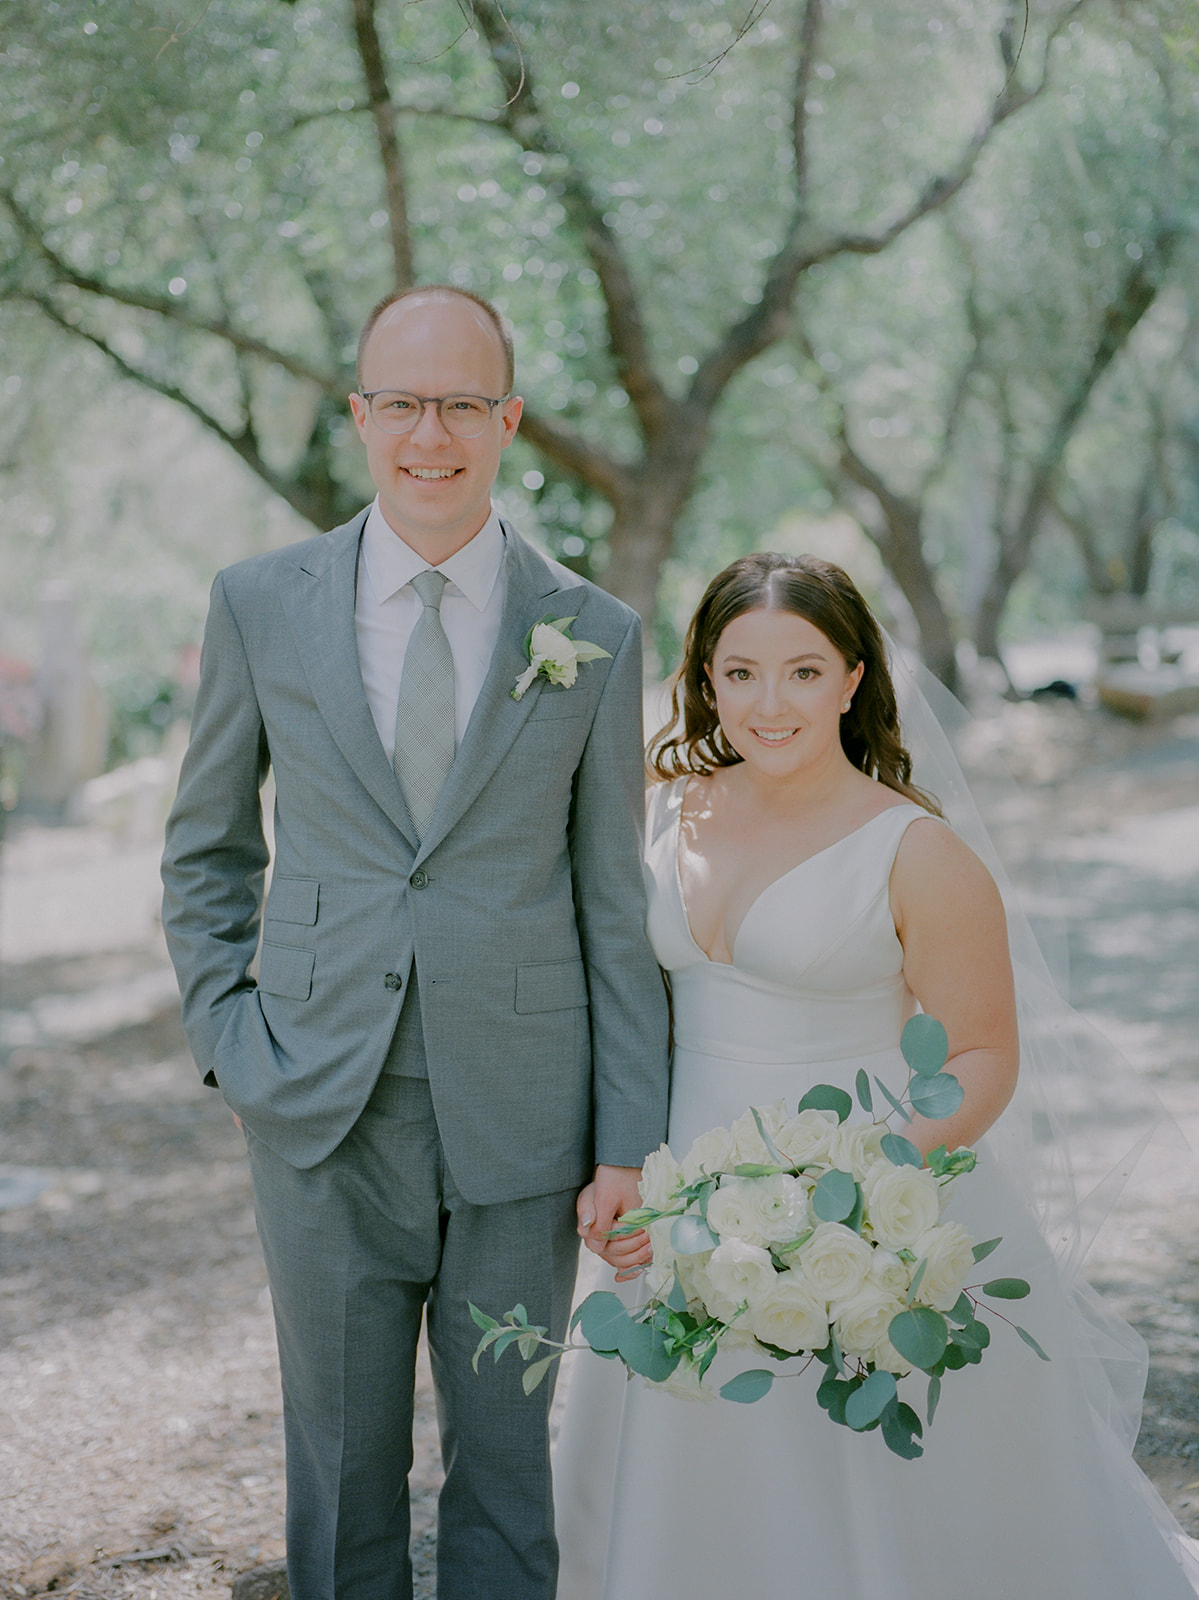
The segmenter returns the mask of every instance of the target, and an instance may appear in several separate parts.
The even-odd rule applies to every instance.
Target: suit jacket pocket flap
[[[317,922],[319,883],[316,879],[288,877],[278,877],[273,880],[267,899],[265,913],[266,919],[309,926]]]
[[[580,693],[578,685],[568,688],[546,684],[541,689],[529,715],[529,721],[570,718],[580,716],[592,709],[592,698],[586,693]]]
[[[264,942],[261,950],[259,988],[266,993],[296,1000],[307,1000],[311,993],[315,953],[304,949]]]
[[[589,1003],[583,963],[576,959],[523,965],[516,969],[515,1011],[522,1014],[583,1007]]]

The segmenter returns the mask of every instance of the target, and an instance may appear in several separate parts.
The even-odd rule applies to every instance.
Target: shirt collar
[[[370,589],[377,603],[383,604],[430,565],[397,535],[387,522],[376,498],[369,511],[362,539],[362,559]],[[464,547],[436,566],[477,611],[483,612],[491,596],[504,559],[505,541],[498,513],[493,506],[484,526]]]

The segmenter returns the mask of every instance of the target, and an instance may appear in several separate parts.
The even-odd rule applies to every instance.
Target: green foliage
[[[801,1112],[810,1109],[833,1111],[837,1116],[839,1122],[843,1123],[852,1111],[852,1098],[846,1091],[830,1085],[816,1085],[807,1091],[798,1103],[797,1111]]]

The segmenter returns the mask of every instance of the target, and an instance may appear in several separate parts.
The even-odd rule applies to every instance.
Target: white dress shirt
[[[410,581],[430,565],[396,534],[383,517],[377,498],[370,510],[363,533],[356,593],[355,625],[361,673],[369,707],[389,762],[394,759],[395,721],[404,655],[423,606]],[[448,578],[439,612],[454,661],[456,743],[460,744],[489,667],[499,633],[506,589],[504,567],[505,539],[494,507],[483,527],[468,544],[435,568]]]

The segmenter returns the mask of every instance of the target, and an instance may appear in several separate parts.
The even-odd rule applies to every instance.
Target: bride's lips
[[[784,744],[798,733],[798,729],[793,727],[785,729],[773,729],[751,728],[750,732],[763,743],[773,746]]]

